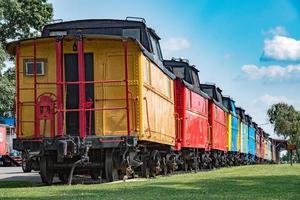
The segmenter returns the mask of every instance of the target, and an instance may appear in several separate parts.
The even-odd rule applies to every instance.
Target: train
[[[2,123],[0,123],[0,166],[20,166],[20,162],[21,160],[18,152],[14,150],[13,149],[13,139],[16,138],[14,123],[6,123],[1,120]],[[12,121],[9,118],[7,121],[9,120]]]
[[[278,150],[267,133],[253,121],[243,108],[236,107],[235,100],[222,94],[220,87],[211,83],[200,83],[199,70],[185,59],[176,59],[164,60],[160,46],[160,38],[154,29],[147,26],[144,18],[129,18],[124,20],[106,19],[79,20],[53,23],[45,25],[39,37],[29,38],[11,42],[6,46],[9,54],[15,57],[16,71],[16,131],[17,137],[13,142],[13,148],[22,152],[22,167],[24,172],[39,171],[43,183],[51,185],[55,175],[64,183],[70,182],[73,174],[84,174],[96,179],[102,178],[108,182],[135,177],[154,177],[161,174],[169,174],[179,170],[186,171],[207,169],[248,164],[278,162]]]

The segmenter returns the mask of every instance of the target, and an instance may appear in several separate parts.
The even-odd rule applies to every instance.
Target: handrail
[[[124,78],[120,80],[97,80],[89,81],[85,80],[84,69],[85,71],[84,56],[84,38],[80,36],[76,38],[78,50],[78,70],[79,80],[74,82],[64,81],[63,76],[63,43],[64,37],[58,37],[55,41],[56,71],[56,81],[38,81],[37,74],[37,45],[38,43],[35,38],[32,42],[33,51],[33,55],[20,55],[20,46],[17,44],[16,51],[16,62],[17,96],[16,100],[17,110],[17,132],[17,136],[22,130],[22,123],[27,123],[20,118],[22,118],[21,114],[23,106],[34,106],[34,116],[33,120],[34,126],[34,134],[36,139],[41,137],[38,125],[39,121],[37,110],[38,103],[37,100],[39,85],[56,85],[56,100],[55,111],[53,115],[57,114],[56,123],[57,124],[55,134],[59,136],[63,134],[64,127],[64,112],[79,112],[80,117],[79,118],[80,122],[79,127],[81,137],[86,137],[86,120],[85,118],[86,112],[98,111],[109,110],[126,110],[127,122],[127,134],[130,135],[132,129],[130,127],[131,124],[130,117],[132,117],[133,130],[136,130],[137,118],[135,108],[136,110],[136,102],[137,98],[134,98],[132,94],[129,90],[128,59],[128,42],[126,39],[122,41],[124,52]],[[126,100],[126,106],[120,106],[101,108],[86,107],[85,88],[85,84],[109,84],[111,83],[121,83],[123,87],[125,84],[125,98],[120,98],[112,99],[114,98],[93,99],[93,101]],[[26,87],[20,88],[20,83],[19,79],[20,73],[19,59],[22,57],[29,57],[33,58],[33,87]],[[64,92],[65,90],[64,85],[79,85],[79,107],[75,109],[66,109],[63,102]],[[32,102],[20,102],[20,90],[34,90],[34,98]],[[132,104],[132,114],[130,114],[130,104]]]
[[[103,83],[101,84],[110,83],[115,83],[126,82],[126,80],[101,80],[97,81],[76,81],[68,82],[64,81],[58,82],[37,82],[37,84],[40,84],[43,85],[41,84],[48,85],[52,84],[61,85],[59,84],[64,85],[75,85],[84,84],[88,84]]]
[[[143,98],[146,103],[145,106],[146,104],[146,109],[147,121],[148,129],[147,129],[149,132],[149,136],[148,137],[150,138],[152,136],[150,126],[149,115],[148,106],[148,102],[146,97]]]

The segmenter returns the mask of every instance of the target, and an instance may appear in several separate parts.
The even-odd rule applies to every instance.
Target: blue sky
[[[54,7],[54,18],[65,20],[100,18],[124,19],[128,16],[136,16],[145,18],[148,26],[153,27],[162,39],[161,44],[165,58],[176,57],[186,58],[199,69],[201,82],[214,82],[223,90],[223,94],[231,96],[236,100],[236,104],[243,107],[259,125],[267,123],[266,111],[271,104],[283,101],[292,104],[300,110],[300,25],[300,1],[292,0],[247,0],[199,0],[195,1],[163,0],[153,0],[149,1],[137,0],[91,0],[87,1],[81,0],[51,0]],[[263,128],[272,134],[272,127],[268,125],[262,125]]]

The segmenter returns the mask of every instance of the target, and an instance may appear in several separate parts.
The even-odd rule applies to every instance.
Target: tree
[[[45,24],[51,20],[53,15],[53,11],[52,4],[48,3],[47,0],[0,0],[0,72],[2,72],[5,67],[5,61],[9,59],[4,49],[8,41],[13,40],[19,39],[26,38],[38,35],[41,30]],[[9,116],[13,108],[15,92],[15,82],[14,69],[10,69],[4,73],[0,73],[0,115],[5,116]]]
[[[297,159],[299,163],[300,159],[300,154],[299,150],[300,144],[300,112],[294,109],[294,107],[285,103],[278,103],[273,105],[269,108],[267,112],[269,119],[270,123],[274,126],[274,131],[277,135],[282,136],[291,143],[297,144],[298,148],[296,151]]]
[[[9,68],[0,78],[0,106],[1,116],[9,117],[13,116],[12,111],[14,107],[15,81],[15,68]]]

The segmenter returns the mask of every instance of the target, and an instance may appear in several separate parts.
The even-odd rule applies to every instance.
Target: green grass
[[[11,199],[20,199],[24,200],[35,199],[59,200],[64,199],[124,199],[152,199],[156,200],[163,199],[249,199],[300,199],[300,165],[288,166],[290,165],[261,165],[257,166],[246,166],[230,168],[225,168],[208,172],[202,172],[195,174],[190,174],[176,175],[168,177],[160,177],[143,181],[115,183],[111,184],[74,185],[72,186],[59,185],[53,186],[43,186],[39,184],[28,183],[24,182],[0,181],[0,199],[10,200]]]

